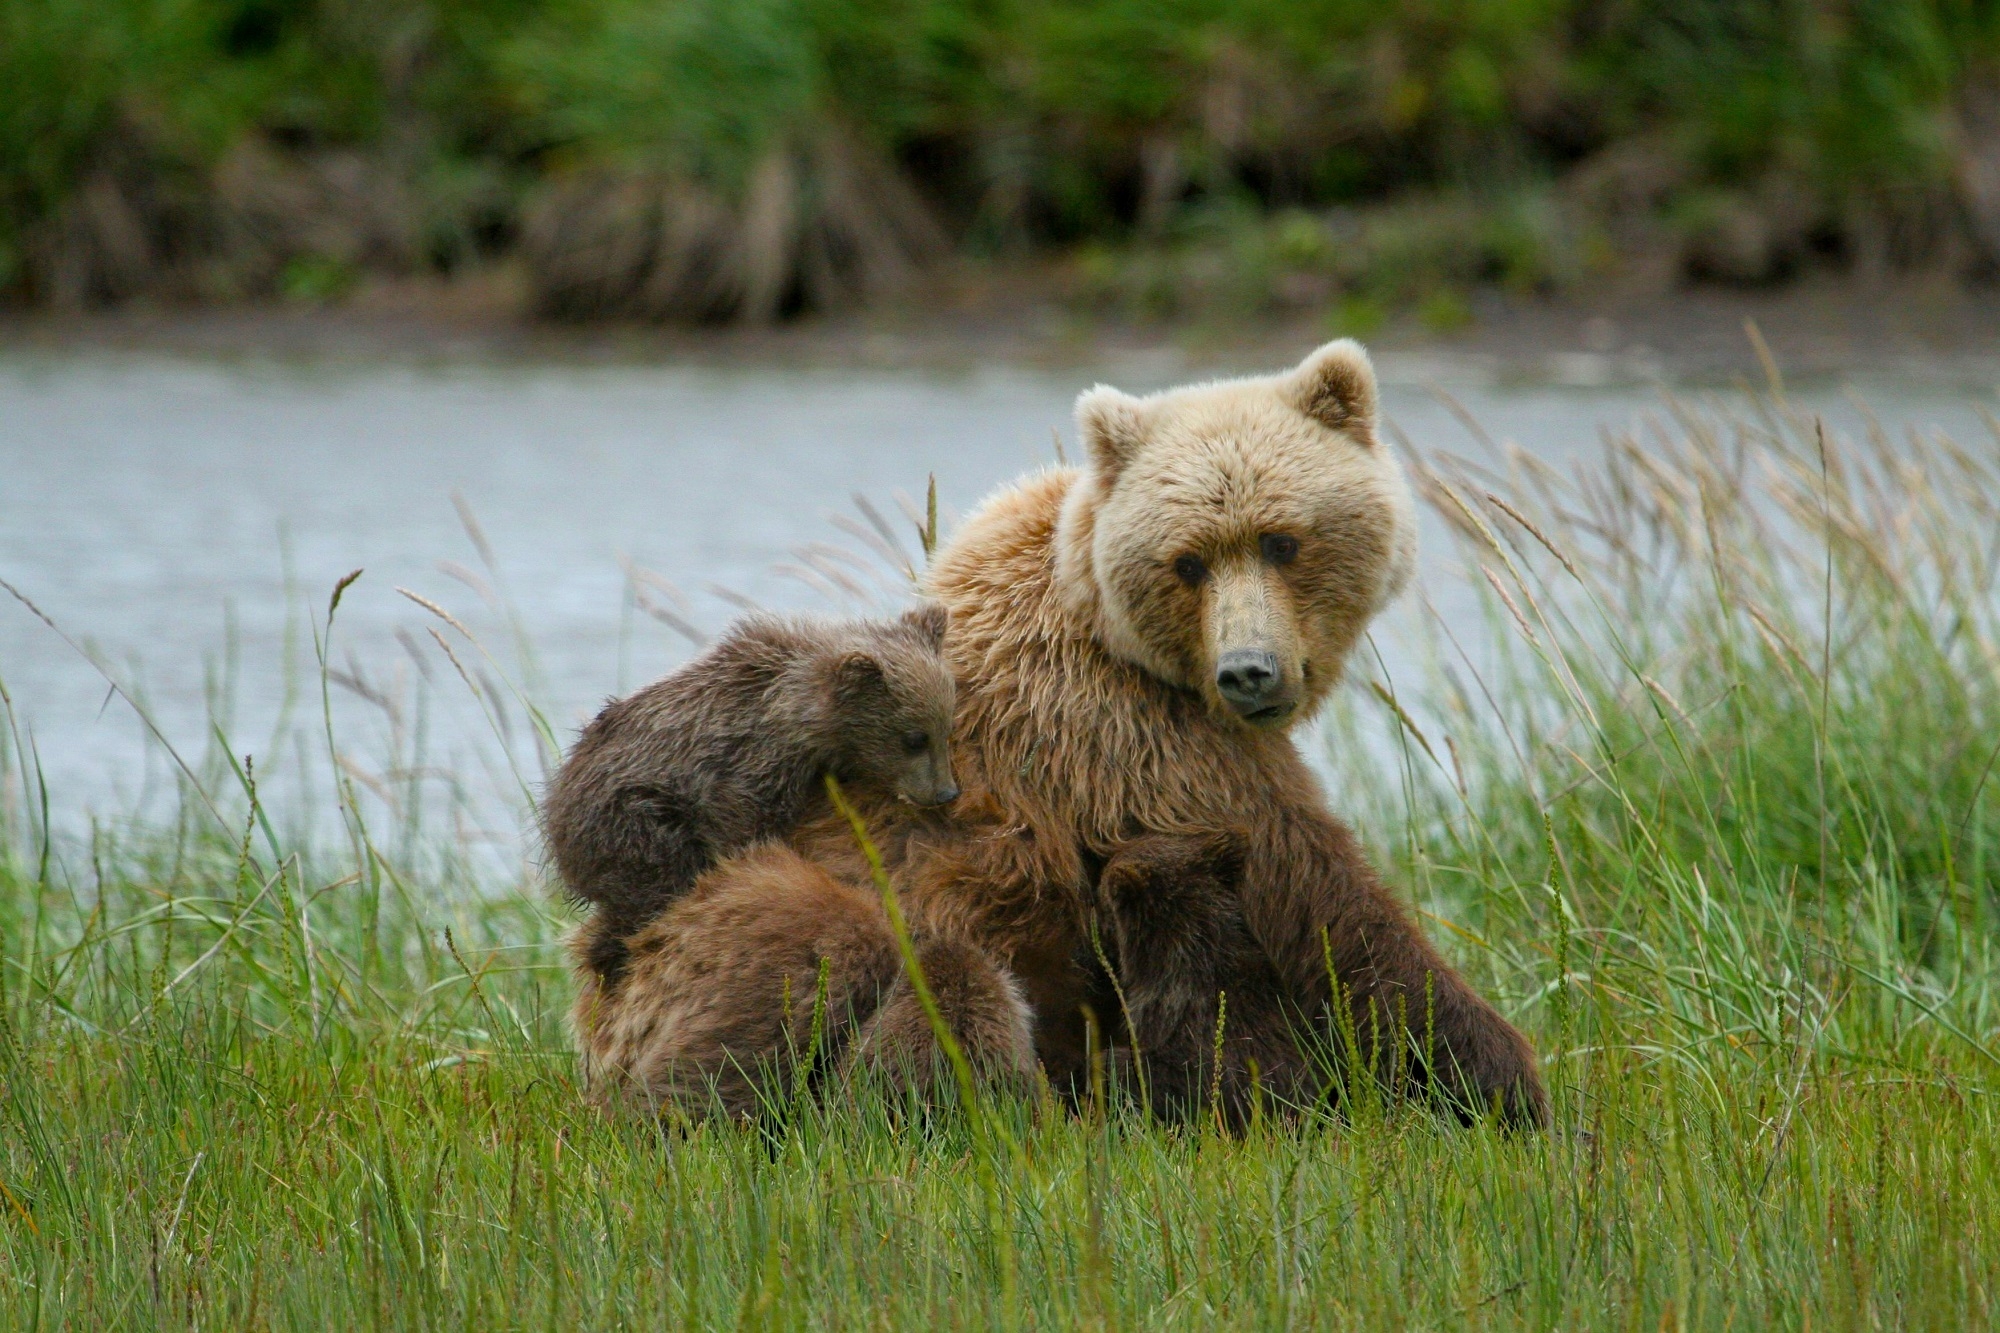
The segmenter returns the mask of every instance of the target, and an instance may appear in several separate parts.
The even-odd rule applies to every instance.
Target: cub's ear
[[[885,679],[883,669],[879,661],[868,653],[856,651],[844,654],[833,663],[830,674],[832,689],[837,699],[849,700],[863,695],[873,688],[882,685]]]
[[[1370,358],[1361,345],[1350,338],[1328,342],[1313,352],[1282,382],[1281,392],[1299,411],[1323,425],[1345,433],[1364,446],[1373,446],[1379,409],[1377,383]]]
[[[924,636],[933,648],[942,648],[949,621],[948,609],[940,603],[926,601],[904,613],[900,620],[902,624]]]
[[[1079,434],[1088,449],[1093,467],[1102,481],[1113,481],[1136,454],[1145,439],[1144,408],[1138,400],[1112,387],[1100,384],[1082,393],[1076,401],[1075,413]]]

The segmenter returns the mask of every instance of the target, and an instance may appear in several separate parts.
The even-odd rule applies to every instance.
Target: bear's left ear
[[[836,699],[845,702],[857,701],[884,683],[885,677],[880,661],[865,652],[855,651],[845,654],[832,665],[831,684]]]
[[[1326,427],[1346,433],[1365,446],[1374,446],[1378,409],[1377,382],[1367,352],[1353,339],[1340,339],[1323,345],[1307,357],[1282,383],[1281,392],[1298,410]]]
[[[904,625],[922,635],[934,649],[942,648],[949,621],[948,610],[940,603],[926,601],[904,613],[901,619]]]
[[[1136,454],[1143,443],[1145,435],[1142,404],[1136,399],[1110,386],[1099,384],[1079,396],[1074,407],[1079,432],[1100,480],[1107,483],[1113,481]]]

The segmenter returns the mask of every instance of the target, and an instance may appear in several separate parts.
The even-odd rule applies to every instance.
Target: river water
[[[144,708],[161,735],[197,768],[221,721],[231,750],[275,773],[323,738],[311,626],[341,575],[365,571],[343,598],[330,652],[337,670],[336,732],[358,775],[387,788],[392,767],[442,780],[460,797],[459,817],[504,847],[517,831],[520,782],[503,758],[514,753],[531,785],[534,765],[522,697],[539,705],[563,739],[608,695],[668,670],[692,651],[689,639],[639,606],[632,589],[701,632],[720,628],[744,602],[800,610],[862,603],[824,575],[798,577],[798,548],[814,542],[860,545],[830,522],[860,494],[902,535],[932,473],[947,520],[1008,479],[1052,461],[1075,393],[1100,375],[1138,391],[1187,375],[1185,367],[1152,363],[1063,372],[1006,368],[957,373],[832,370],[779,366],[307,363],[209,360],[138,353],[0,352],[0,574],[60,626],[74,647],[11,598],[0,599],[0,678],[43,769],[59,824],[160,813],[173,794],[172,762],[107,676]],[[1473,443],[1446,396],[1501,438],[1565,466],[1588,463],[1606,429],[1621,429],[1661,404],[1659,385],[1506,382],[1471,362],[1386,360],[1382,363],[1386,415],[1420,449],[1466,450]],[[1890,428],[1942,428],[1965,440],[1988,439],[1978,413],[2000,406],[1993,385],[1868,381],[1807,388],[1837,416],[1857,390]],[[1431,532],[1422,582],[1446,614],[1467,595]],[[396,589],[427,597],[472,630],[489,657]],[[1408,612],[1390,616],[1378,638],[1395,670]],[[893,590],[895,577],[853,568],[852,583]],[[482,713],[459,668],[493,701]],[[436,628],[454,645],[456,664],[430,638]]]

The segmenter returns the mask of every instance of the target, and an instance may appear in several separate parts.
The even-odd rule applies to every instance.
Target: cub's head
[[[1158,833],[1142,835],[1119,846],[1104,865],[1099,878],[1100,893],[1112,907],[1127,912],[1174,905],[1181,901],[1207,902],[1233,898],[1239,890],[1247,845],[1246,835],[1239,830],[1229,829],[1198,833]]]
[[[949,745],[955,710],[955,682],[941,651],[948,618],[943,607],[929,602],[892,621],[865,622],[829,665],[835,774],[843,780],[870,785],[921,806],[949,804],[960,794],[953,773]]]
[[[1247,842],[1242,830],[1223,830],[1206,833],[1147,834],[1121,845],[1109,859],[1099,877],[1099,900],[1107,912],[1113,944],[1126,977],[1213,977],[1218,966],[1226,969],[1241,952],[1243,942],[1240,889]],[[1143,982],[1134,998],[1143,1004],[1147,998]]]
[[[1106,649],[1175,685],[1200,693],[1220,713],[1256,728],[1282,728],[1310,714],[1339,678],[1346,658],[1370,619],[1402,588],[1415,562],[1414,508],[1401,471],[1378,437],[1377,385],[1368,356],[1356,342],[1341,340],[1324,345],[1287,373],[1186,387],[1138,399],[1103,385],[1081,394],[1075,411],[1089,466],[1066,498],[1057,537],[1059,580],[1068,604],[1087,617]]]

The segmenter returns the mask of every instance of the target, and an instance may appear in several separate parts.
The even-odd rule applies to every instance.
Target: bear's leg
[[[801,1069],[827,1070],[900,975],[900,958],[878,898],[836,879],[782,847],[766,846],[718,866],[629,941],[630,959],[621,985],[605,986],[592,968],[586,938],[575,944],[580,995],[572,1015],[591,1082],[607,1091],[619,1090],[656,1106],[676,1105],[696,1115],[713,1109],[741,1119],[784,1104]]]
[[[1296,807],[1276,809],[1251,835],[1242,888],[1247,922],[1290,992],[1316,1014],[1315,1031],[1337,1026],[1358,1045],[1363,1059],[1382,1072],[1398,1072],[1464,1119],[1496,1111],[1509,1126],[1542,1127],[1548,1122],[1547,1102],[1534,1053],[1524,1037],[1448,965],[1370,866],[1350,830],[1321,809]],[[1336,978],[1346,1012],[1331,1009]]]
[[[1247,1120],[1260,1096],[1276,1110],[1295,1105],[1311,1087],[1311,1063],[1298,1044],[1284,984],[1245,925],[1239,895],[1244,849],[1240,835],[1158,835],[1143,836],[1117,849],[1099,879],[1099,896],[1113,946],[1120,991],[1150,1106],[1166,1119],[1189,1119],[1213,1108],[1233,1128]]]
[[[916,942],[915,955],[939,1018],[979,1078],[1025,1087],[1035,1065],[1030,1013],[1015,980],[983,950],[954,940],[935,938]],[[905,968],[883,994],[880,1006],[862,1027],[850,1049],[849,1068],[882,1070],[932,1096],[954,1077],[930,1016]]]

